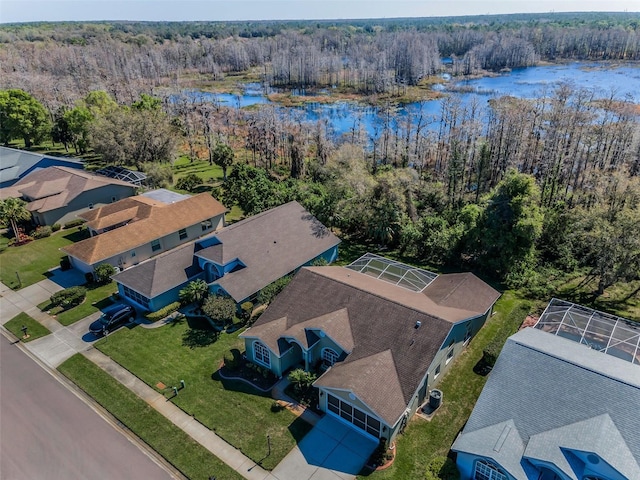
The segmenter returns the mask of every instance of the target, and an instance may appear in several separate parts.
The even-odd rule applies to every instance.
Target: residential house
[[[141,262],[220,228],[224,225],[224,214],[228,210],[208,193],[204,193],[193,196],[183,195],[161,189],[128,198],[107,206],[83,213],[79,216],[87,221],[86,225],[91,234],[90,238],[78,242],[62,249],[69,257],[72,266],[83,272],[92,272],[95,266],[101,263],[108,263],[123,270]]]
[[[554,298],[534,328],[526,328],[508,339],[465,427],[453,445],[462,480],[623,480],[640,479],[640,329],[640,324]]]
[[[421,405],[456,357],[483,325],[500,293],[470,273],[449,274],[440,276],[368,253],[348,267],[327,266],[302,268],[250,329],[240,334],[245,340],[247,358],[281,376],[296,367],[323,372],[314,385],[319,388],[320,409],[377,438],[392,440]]]
[[[34,170],[10,186],[0,190],[0,198],[23,198],[27,203],[26,208],[31,212],[34,223],[38,225],[52,225],[56,223],[62,224],[75,219],[80,215],[94,208],[107,204],[135,195],[136,191],[136,186],[130,183],[101,176],[82,170],[80,164],[80,168],[71,168],[64,166],[53,166]]]
[[[82,170],[84,166],[81,160],[77,159],[61,157],[57,157],[5,147],[0,147],[0,189],[11,186],[30,173],[47,167],[58,166]]]
[[[233,224],[204,237],[141,263],[114,276],[121,295],[141,308],[154,311],[178,299],[180,290],[189,282],[198,279],[203,279],[208,282],[212,293],[229,295],[238,303],[253,299],[261,289],[282,277],[322,257],[329,263],[336,259],[339,239],[297,202],[291,202]]]

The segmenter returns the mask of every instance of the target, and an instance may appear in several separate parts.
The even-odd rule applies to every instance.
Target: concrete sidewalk
[[[88,332],[88,325],[100,316],[102,312],[97,312],[67,327],[63,326],[52,317],[40,310],[37,306],[62,288],[48,279],[16,292],[0,282],[0,320],[2,325],[21,312],[25,312],[53,333],[22,345],[46,365],[53,369],[75,354],[79,352],[129,389],[217,457],[244,477],[250,480],[279,480],[219,437],[213,432],[140,380],[109,357],[92,347],[93,343],[99,339]],[[51,373],[58,374],[54,369]]]
[[[218,458],[248,480],[331,480],[335,479],[344,480],[354,478],[353,474],[319,467],[310,463],[297,445],[292,451],[271,473],[265,470],[192,417],[164,397],[116,362],[93,347],[93,343],[99,339],[88,332],[88,325],[102,314],[97,312],[67,327],[63,326],[52,317],[40,310],[37,305],[49,298],[52,293],[63,288],[48,279],[16,292],[0,283],[0,321],[2,325],[19,313],[24,311],[51,331],[51,334],[24,344],[25,348],[52,369],[52,374],[57,375],[56,367],[76,353],[80,353],[129,389]],[[316,425],[321,418],[310,410],[305,410],[283,392],[289,381],[284,379],[273,388],[273,395],[280,403],[312,425]],[[162,326],[162,322],[152,327]]]

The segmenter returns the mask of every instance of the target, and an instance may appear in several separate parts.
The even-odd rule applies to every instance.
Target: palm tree
[[[201,304],[208,292],[208,284],[202,279],[191,281],[191,282],[184,287],[179,293],[179,298],[183,304],[196,303],[199,305]]]
[[[15,236],[17,242],[19,242],[18,222],[28,220],[32,217],[26,207],[27,203],[19,198],[7,198],[7,199],[0,201],[0,222],[5,225],[10,224]]]

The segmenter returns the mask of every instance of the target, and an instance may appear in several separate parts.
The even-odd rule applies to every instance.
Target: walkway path
[[[37,306],[63,287],[48,279],[16,292],[0,283],[0,326],[19,313],[25,312],[50,330],[52,334],[22,345],[49,367],[53,376],[59,375],[55,368],[76,353],[80,353],[129,389],[217,457],[245,478],[251,480],[303,480],[307,478],[315,480],[336,479],[344,480],[355,478],[352,473],[335,471],[323,468],[314,461],[308,461],[306,452],[302,452],[298,446],[277,466],[272,473],[265,470],[192,417],[164,397],[116,362],[93,347],[93,343],[99,339],[88,332],[88,325],[100,316],[99,311],[67,327],[63,326],[52,317],[40,310]],[[288,380],[283,380],[274,387],[273,395],[282,405],[311,424],[316,425],[321,418],[310,410],[304,409],[284,393]],[[161,322],[146,327],[162,326]]]

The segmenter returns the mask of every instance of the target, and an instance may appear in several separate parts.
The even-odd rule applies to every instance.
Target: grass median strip
[[[242,477],[142,400],[121,384],[80,354],[76,354],[59,366],[58,370],[93,398],[123,424],[185,475],[192,480],[206,480],[213,476],[220,480],[234,480]]]
[[[47,335],[51,333],[47,328],[42,325],[26,313],[22,312],[4,324],[4,327],[20,339],[22,339],[23,335],[22,327],[26,325],[29,338],[23,340],[25,343]]]

